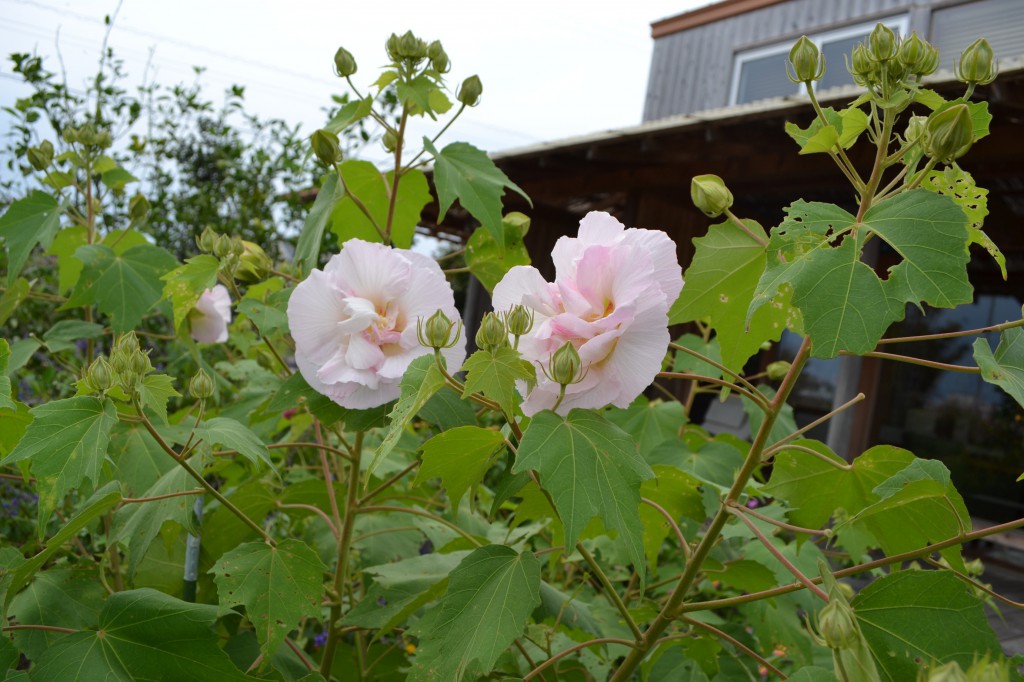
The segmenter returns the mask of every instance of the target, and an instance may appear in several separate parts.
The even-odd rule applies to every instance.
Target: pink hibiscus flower
[[[218,343],[228,341],[228,324],[232,321],[230,294],[224,285],[217,284],[213,288],[204,290],[189,317],[190,321],[190,333],[193,339],[200,343]]]
[[[437,263],[428,257],[409,251],[354,239],[345,243],[343,250],[329,260],[323,271],[315,269],[297,286],[290,299],[287,311],[291,332],[296,344],[295,359],[301,373],[311,387],[346,408],[361,409],[378,406],[399,397],[401,378],[413,359],[433,351],[420,345],[417,336],[417,320],[428,317],[440,309],[453,320],[459,318],[451,288]],[[449,368],[458,369],[465,357],[464,336],[453,348],[441,350]]]
[[[567,341],[572,342],[583,362],[585,375],[581,382],[569,385],[557,410],[562,415],[574,408],[626,407],[653,381],[661,366],[669,341],[667,312],[682,290],[683,280],[674,242],[662,231],[627,228],[607,213],[591,212],[581,220],[578,238],[562,237],[556,242],[552,255],[556,270],[555,283],[547,283],[535,268],[523,265],[512,268],[494,290],[493,303],[496,310],[506,310],[519,303],[535,311],[535,323],[530,333],[520,339],[519,349],[523,357],[540,368],[546,368],[553,353]],[[538,370],[537,383],[521,405],[527,416],[556,405],[561,387]]]

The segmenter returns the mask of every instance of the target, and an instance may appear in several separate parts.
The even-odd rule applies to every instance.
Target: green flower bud
[[[331,167],[342,160],[342,153],[340,148],[339,139],[334,133],[321,129],[314,132],[311,137],[311,146],[314,153],[321,162],[326,166]]]
[[[196,239],[197,246],[202,253],[209,253],[213,251],[219,235],[209,226],[207,226]]]
[[[854,599],[855,593],[853,587],[846,583],[841,582],[837,582],[836,585],[837,589],[840,591],[847,601]]]
[[[357,64],[352,54],[343,47],[339,47],[335,55],[334,60],[336,74],[340,77],[347,77],[356,73],[357,69]]]
[[[394,152],[397,147],[398,141],[397,135],[392,130],[387,130],[382,137],[382,144],[385,150],[390,153]]]
[[[549,363],[548,372],[549,378],[556,383],[565,386],[576,383],[582,379],[582,361],[576,349],[571,342],[567,341],[552,356]]]
[[[432,68],[439,73],[447,73],[450,69],[450,62],[448,56],[441,45],[440,41],[434,40],[427,47],[427,57],[430,59]]]
[[[953,661],[935,668],[930,671],[927,680],[930,682],[967,682],[967,677],[957,662]]]
[[[898,59],[907,69],[909,73],[915,74],[919,77],[933,73],[939,66],[939,54],[937,48],[921,38],[914,32],[909,39],[904,40],[900,45],[898,52]]]
[[[400,61],[399,46],[399,38],[397,34],[392,33],[387,40],[385,45],[386,51],[390,59],[394,62]]]
[[[783,379],[789,371],[791,366],[791,363],[787,361],[777,361],[769,364],[766,369],[766,374],[769,379],[773,381],[777,381]]]
[[[129,370],[138,377],[143,377],[154,370],[147,354],[140,351],[131,355],[129,362]]]
[[[398,53],[400,57],[413,62],[418,62],[427,57],[427,46],[425,42],[414,35],[411,31],[407,31],[398,41]]]
[[[99,391],[105,391],[113,385],[114,375],[114,371],[111,365],[105,357],[99,356],[94,361],[90,367],[87,374],[87,380],[92,387]]]
[[[235,235],[230,238],[230,253],[241,258],[241,257],[245,251],[245,247],[243,241],[239,236]]]
[[[474,75],[465,79],[456,94],[456,99],[463,104],[471,107],[476,105],[482,92],[482,83],[478,76]]]
[[[96,132],[91,123],[86,123],[78,129],[78,139],[81,144],[88,146],[94,145],[96,140]]]
[[[79,133],[78,129],[72,126],[65,127],[61,133],[62,140],[69,144],[73,144],[79,142]]]
[[[421,345],[437,350],[453,347],[459,339],[461,331],[461,319],[457,325],[439,308],[433,315],[424,322],[421,318],[418,322],[417,329],[418,338]],[[454,336],[451,332],[455,328]]]
[[[987,653],[983,658],[974,662],[966,672],[966,678],[968,682],[1010,682],[1010,672],[1009,667],[1005,662],[990,661]]]
[[[260,246],[250,241],[241,241],[244,250],[241,256],[239,265],[234,276],[240,281],[247,284],[253,284],[263,281],[270,275],[273,268],[273,262]]]
[[[695,206],[709,217],[717,217],[731,207],[733,203],[733,196],[719,176],[711,174],[707,174],[693,177],[691,184],[691,198]]]
[[[878,23],[869,36],[870,55],[877,63],[885,62],[891,59],[896,55],[897,47],[897,40],[893,31],[882,23]]]
[[[232,248],[230,236],[223,234],[218,235],[213,245],[213,254],[218,258],[224,259],[231,252]]]
[[[975,559],[964,563],[967,575],[974,577],[980,576],[984,571],[984,565],[981,559]]]
[[[201,369],[191,378],[189,385],[189,392],[192,397],[202,400],[210,397],[214,394],[215,386],[213,379],[205,370]]]
[[[928,117],[922,116],[912,116],[908,121],[904,136],[907,142],[912,142],[920,138],[924,134],[928,120]]]
[[[818,618],[818,630],[826,645],[833,649],[846,649],[852,647],[858,640],[860,635],[853,610],[849,605],[836,598],[831,600],[820,612]]]
[[[484,316],[475,338],[477,347],[483,350],[492,352],[508,345],[508,335],[505,324],[495,312],[489,312]]]
[[[109,131],[104,130],[99,132],[96,134],[94,144],[101,149],[109,148],[112,144],[112,137]]]
[[[848,68],[855,82],[860,85],[866,87],[871,87],[880,80],[880,73],[867,48],[864,44],[858,44],[853,50],[851,57],[851,63]]]
[[[141,350],[138,339],[134,331],[130,331],[119,336],[114,345],[114,352],[123,352],[131,355]]]
[[[512,307],[505,315],[505,322],[508,332],[517,337],[522,336],[530,332],[534,323],[535,315],[534,311],[520,304]]]
[[[824,74],[825,70],[824,58],[817,46],[806,36],[802,36],[794,45],[789,53],[789,61],[787,65],[787,73],[792,67],[792,72],[789,76],[791,81],[798,83],[807,83],[820,80]]]
[[[991,46],[985,38],[980,38],[969,46],[961,55],[959,62],[954,69],[957,79],[970,85],[982,85],[990,83],[996,78],[997,70],[994,54]]]
[[[973,141],[973,124],[967,104],[961,103],[935,113],[930,116],[927,123],[923,140],[923,150],[930,157],[947,164],[966,153]]]
[[[138,222],[146,218],[151,209],[151,203],[141,194],[135,194],[131,199],[129,203],[129,216],[132,222]]]
[[[27,151],[27,156],[29,161],[33,168],[39,171],[46,170],[50,165],[52,161],[54,153],[53,145],[49,141],[45,140],[37,147],[30,147]]]

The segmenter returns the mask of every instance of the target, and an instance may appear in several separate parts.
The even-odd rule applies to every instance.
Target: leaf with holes
[[[187,259],[185,264],[178,267],[160,277],[164,282],[162,294],[163,298],[171,301],[174,321],[174,328],[178,329],[199,300],[204,291],[213,287],[217,282],[217,274],[221,263],[212,255],[203,254]]]
[[[580,534],[593,518],[600,516],[606,528],[617,531],[637,571],[641,576],[645,573],[644,564],[643,529],[639,514],[640,488],[643,481],[653,477],[654,473],[639,455],[635,444],[629,436],[594,410],[573,409],[565,418],[546,410],[535,415],[525,433],[517,453],[513,472],[518,473],[529,468],[539,473],[542,486],[550,493],[565,528],[565,545],[570,548],[574,546]]]
[[[326,569],[316,552],[300,540],[288,538],[273,547],[262,541],[243,544],[221,557],[210,571],[215,577],[222,614],[231,606],[245,605],[247,617],[254,627],[264,656],[269,659],[277,650],[291,630],[295,628],[304,617],[317,618],[321,615],[321,599],[323,592],[323,573]]]
[[[744,220],[745,229],[731,220],[710,227],[706,236],[694,239],[695,255],[684,276],[686,284],[669,311],[669,324],[676,324],[697,320],[708,320],[717,333],[722,363],[735,371],[740,371],[748,359],[757,352],[765,341],[777,341],[786,327],[794,324],[793,313],[788,303],[788,295],[777,290],[765,299],[767,305],[748,315],[759,280],[765,271],[766,255],[762,241],[766,238],[763,228],[756,221]]]
[[[1007,280],[1006,259],[996,244],[983,230],[984,219],[988,214],[987,202],[988,190],[976,185],[970,173],[958,167],[948,167],[940,171],[933,171],[923,179],[921,186],[925,188],[949,197],[954,200],[967,216],[970,243],[982,246],[996,262],[1000,269],[1003,279]]]
[[[504,651],[524,630],[531,612],[539,605],[540,564],[530,551],[519,552],[501,545],[490,545],[475,550],[450,573],[448,590],[432,617],[421,620],[416,632],[420,646],[409,678],[411,682],[441,681],[454,682],[486,676]]]

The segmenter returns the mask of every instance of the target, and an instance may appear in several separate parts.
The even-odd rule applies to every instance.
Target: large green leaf
[[[178,267],[160,277],[164,282],[162,297],[171,301],[172,305],[175,330],[180,327],[205,290],[212,288],[217,283],[217,275],[220,265],[218,259],[211,255],[201,254],[188,259],[185,264]]]
[[[832,151],[839,147],[846,149],[851,147],[868,125],[867,115],[861,109],[852,106],[838,113],[829,106],[821,110],[828,124],[822,123],[821,117],[815,117],[807,128],[802,128],[791,122],[786,123],[785,131],[801,148],[800,154],[820,153]]]
[[[496,454],[503,446],[504,438],[500,432],[473,426],[461,426],[436,435],[422,446],[422,463],[414,485],[436,477],[440,478],[447,492],[453,510],[457,510],[462,496],[470,487],[478,484],[490,467]]]
[[[669,323],[673,324],[706,319],[716,329],[723,365],[740,372],[747,360],[758,351],[765,341],[777,341],[785,328],[792,324],[791,312],[786,294],[772,293],[770,306],[760,307],[748,318],[747,312],[751,305],[758,282],[765,270],[766,255],[764,246],[736,223],[730,220],[710,227],[707,236],[694,239],[695,255],[684,277],[686,284],[669,312]],[[746,220],[744,224],[751,234],[765,238],[764,229],[756,221]]]
[[[509,179],[484,152],[465,142],[456,142],[449,144],[439,151],[434,146],[429,139],[424,137],[424,146],[434,158],[434,181],[440,205],[438,221],[442,220],[455,199],[489,231],[498,244],[505,244],[502,216],[502,196],[506,188],[513,190],[529,201],[525,192]]]
[[[957,661],[965,671],[974,660],[987,654],[1000,657],[1001,647],[986,619],[981,602],[968,592],[967,586],[951,573],[944,571],[903,571],[879,578],[863,589],[852,602],[856,615],[883,679],[895,682],[916,679],[919,663]]]
[[[164,249],[147,244],[133,247],[119,254],[109,246],[99,244],[80,247],[74,255],[85,264],[77,284],[64,308],[96,304],[99,310],[111,318],[111,326],[115,332],[125,332],[137,328],[144,314],[148,311],[161,299],[163,291],[162,276],[176,265],[176,260]]]
[[[973,347],[974,359],[981,371],[982,378],[987,382],[999,386],[1022,406],[1024,406],[1024,329],[1017,327],[1004,330],[1000,335],[999,342],[994,355],[987,339],[981,337],[975,341]]]
[[[376,451],[366,472],[368,480],[379,465],[395,447],[409,423],[415,415],[439,389],[446,385],[445,378],[437,367],[433,355],[425,355],[414,360],[404,374],[400,385],[401,393],[389,416],[389,427],[383,441]]]
[[[39,572],[25,590],[13,598],[8,613],[20,624],[52,626],[68,628],[85,628],[95,624],[106,593],[98,577],[97,566],[86,566],[75,568],[60,568]],[[27,629],[14,632],[15,641],[18,647],[29,659],[34,660],[64,635],[58,632],[43,630]]]
[[[270,453],[266,445],[252,430],[234,419],[223,417],[217,417],[202,421],[196,429],[197,437],[201,438],[210,446],[220,445],[227,449],[234,450],[255,465],[271,465]]]
[[[655,475],[640,456],[631,438],[599,414],[591,410],[573,409],[566,418],[546,410],[535,415],[525,433],[517,453],[513,473],[532,469],[540,475],[542,485],[550,493],[565,528],[566,547],[574,546],[581,532],[595,516],[600,516],[606,527],[618,532],[638,573],[644,574],[643,530],[639,514],[640,488],[643,481]]]
[[[8,261],[7,283],[10,287],[17,278],[25,264],[33,248],[38,244],[48,249],[59,228],[61,208],[55,199],[43,191],[35,190],[26,197],[10,204],[5,212],[0,218],[0,235],[6,243],[9,256]]]
[[[530,614],[539,604],[540,564],[530,551],[519,553],[502,545],[491,545],[474,550],[450,575],[448,591],[437,610],[436,616],[429,619],[429,628],[423,627],[416,629],[421,644],[408,680],[415,682],[432,681],[457,682],[463,679],[477,679],[490,671],[501,654],[525,628]]]
[[[349,160],[339,165],[345,193],[333,208],[331,215],[331,229],[338,237],[339,244],[354,238],[374,242],[383,241],[373,222],[385,231],[390,207],[390,188],[394,181],[394,172],[382,173],[369,161]],[[390,237],[393,244],[400,248],[409,248],[423,208],[432,200],[425,175],[419,169],[410,169],[400,177],[392,220]],[[357,203],[356,199],[373,217],[372,223]]]
[[[645,456],[657,446],[667,441],[674,441],[678,439],[681,426],[686,422],[686,416],[682,405],[676,401],[664,402],[655,400],[651,401],[642,396],[626,409],[614,408],[609,409],[604,413],[608,420],[633,437],[637,444],[641,455]]]
[[[463,398],[479,391],[486,397],[498,403],[506,414],[510,415],[514,414],[516,403],[516,381],[535,381],[535,370],[517,351],[509,347],[504,347],[493,351],[477,351],[467,359],[462,368],[466,373]]]
[[[120,423],[112,429],[108,449],[108,455],[116,467],[116,478],[126,487],[128,497],[141,497],[164,473],[177,466],[173,459],[163,450],[141,424]]]
[[[32,672],[32,680],[40,682],[92,682],[96,680],[186,680],[220,682],[251,679],[237,669],[219,645],[219,637],[211,628],[218,614],[217,606],[187,603],[148,588],[112,594],[106,602],[100,615],[97,629],[70,634],[58,641],[39,658]]]
[[[301,273],[306,274],[318,266],[318,260],[324,232],[331,220],[333,209],[344,195],[344,188],[335,171],[327,174],[317,194],[309,213],[306,218],[296,246],[294,263]]]
[[[308,384],[299,372],[286,379],[272,397],[266,409],[269,412],[284,412],[285,410],[299,408],[304,403],[311,413],[325,425],[329,427],[346,416],[347,410],[312,388]]]
[[[29,459],[32,473],[36,478],[39,494],[39,518],[38,529],[41,535],[45,530],[46,522],[68,492],[78,487],[85,478],[97,484],[106,452],[111,429],[117,421],[115,409],[111,401],[88,396],[81,396],[42,404],[30,410],[35,420],[31,423],[18,445],[1,463],[7,464]]]
[[[291,630],[295,628],[303,617],[318,618],[321,611],[320,603],[324,587],[323,574],[326,568],[314,550],[300,540],[289,538],[273,547],[262,541],[243,544],[223,556],[210,571],[215,577],[221,608],[243,605],[249,620],[253,625],[265,657],[271,657]]]
[[[51,352],[59,352],[75,348],[75,341],[86,339],[95,339],[104,335],[104,326],[91,322],[71,319],[59,321],[43,335],[44,343]]]
[[[75,225],[61,229],[55,236],[47,252],[57,257],[58,277],[58,293],[63,293],[72,289],[77,281],[82,270],[83,264],[74,254],[78,247],[88,244],[88,231],[84,225]]]
[[[0,339],[0,409],[16,410],[17,406],[12,399],[11,388],[12,388],[11,379],[7,374],[7,370],[11,354],[9,345],[6,339]]]
[[[765,493],[786,502],[789,507],[788,517],[797,525],[809,528],[821,528],[839,508],[852,516],[880,498],[872,491],[879,485],[909,465],[915,458],[911,452],[890,446],[876,446],[863,453],[849,465],[820,442],[811,440],[797,440],[793,445],[814,450],[820,454],[821,458],[796,449],[784,449],[775,456],[771,479],[764,489]],[[820,458],[834,461],[834,466]]]
[[[1007,280],[1006,259],[996,244],[983,230],[984,219],[988,214],[987,202],[988,190],[977,186],[971,174],[957,166],[951,166],[939,171],[933,171],[923,179],[921,186],[949,197],[954,200],[967,216],[970,243],[982,246],[996,262],[1000,269],[1003,279]]]
[[[519,265],[530,265],[531,261],[523,240],[530,224],[530,219],[517,211],[503,217],[504,244],[498,243],[486,228],[476,228],[467,243],[465,257],[470,271],[484,286],[490,292],[512,267]]]

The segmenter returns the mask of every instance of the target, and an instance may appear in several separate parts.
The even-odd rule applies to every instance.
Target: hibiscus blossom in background
[[[190,324],[190,333],[193,339],[200,343],[219,343],[228,340],[228,325],[231,321],[231,302],[228,290],[224,285],[218,284],[211,289],[207,289],[203,292],[189,316]]]
[[[561,237],[551,252],[556,270],[555,283],[547,283],[535,268],[523,265],[512,268],[494,288],[493,303],[496,310],[506,311],[519,303],[533,310],[536,316],[532,330],[520,339],[519,350],[524,358],[540,368],[546,368],[553,353],[569,340],[580,354],[585,374],[580,382],[568,386],[557,411],[562,415],[574,408],[627,407],[654,379],[660,369],[669,341],[667,312],[683,288],[682,271],[677,259],[675,243],[662,231],[626,228],[610,214],[592,211],[582,219],[577,238]],[[555,406],[561,387],[538,370],[537,383],[521,405],[526,416]]]
[[[346,408],[361,409],[378,406],[399,397],[401,377],[414,358],[434,351],[420,345],[417,336],[417,320],[427,318],[440,309],[452,319],[458,319],[452,290],[437,262],[421,254],[355,239],[346,242],[341,252],[330,259],[323,271],[315,269],[296,288],[289,301],[288,316],[291,332],[296,344],[295,359],[301,374],[313,388]],[[457,369],[465,358],[465,341],[462,337],[453,348],[441,350],[449,368]]]

